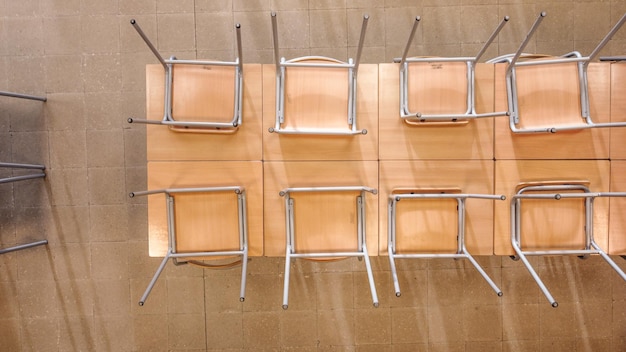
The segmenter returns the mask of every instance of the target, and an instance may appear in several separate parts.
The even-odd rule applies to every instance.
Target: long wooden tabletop
[[[519,183],[561,180],[586,180],[592,191],[626,191],[622,177],[626,155],[621,141],[626,129],[611,128],[527,135],[512,134],[507,117],[484,118],[455,126],[409,126],[399,117],[399,73],[397,64],[361,65],[357,89],[358,127],[368,129],[367,135],[343,136],[299,136],[271,133],[267,130],[275,125],[275,65],[244,64],[243,124],[235,133],[186,133],[155,125],[147,125],[148,171],[148,189],[195,186],[242,185],[247,189],[251,255],[284,256],[285,232],[284,199],[277,194],[284,187],[300,187],[361,185],[379,189],[379,195],[367,194],[367,244],[371,255],[387,253],[387,195],[397,187],[458,187],[465,193],[505,194],[510,199]],[[347,103],[347,76],[340,70],[321,80],[315,70],[291,70],[287,77],[287,128],[333,120],[333,128],[343,128],[347,112],[339,108]],[[519,90],[523,125],[569,123],[579,107],[578,90],[571,67],[556,67],[553,71],[520,72]],[[205,115],[231,117],[233,72],[183,67],[175,71],[174,108],[177,114],[193,120]],[[334,214],[341,218],[354,216],[353,198],[340,196],[296,195],[298,233],[316,233],[298,242],[300,249],[322,249],[330,245],[349,248],[354,242],[336,242],[338,233],[351,233],[353,222],[321,222],[320,218]],[[542,204],[539,200],[536,207],[524,207],[524,245],[546,247],[558,242],[567,246],[578,246],[582,237],[580,203]],[[510,202],[495,201],[493,205],[467,205],[467,247],[475,255],[510,255]],[[401,238],[415,230],[419,236],[402,240],[406,250],[445,251],[454,246],[454,240],[442,235],[454,231],[450,225],[447,202],[430,202],[428,206],[446,213],[437,215],[420,205],[407,206],[406,201],[399,211],[403,222],[398,233]],[[589,87],[592,116],[596,122],[626,121],[626,88],[620,83],[626,72],[626,64],[593,63],[589,67]],[[453,74],[458,77],[459,67],[433,69],[427,66],[411,71],[410,108],[428,113],[442,113],[442,105],[457,112],[465,106],[459,98],[466,94],[464,80],[450,79],[450,92],[435,84],[425,84],[420,78]],[[621,209],[626,208],[626,198],[595,200],[594,232],[597,242],[612,254],[626,254]],[[479,64],[476,69],[477,113],[506,110],[505,65]],[[150,256],[164,255],[167,246],[164,201],[152,195],[149,200]],[[191,197],[178,203],[182,207],[199,208],[180,215],[202,218],[215,213],[226,219],[233,218],[231,199]],[[163,116],[163,68],[158,65],[147,65],[147,113],[149,119],[160,120]],[[191,236],[191,243],[179,242],[182,249],[197,245],[233,246],[230,242],[209,241]],[[188,228],[182,232],[194,232],[200,222],[180,219]],[[210,232],[234,232],[231,224],[217,225]],[[426,210],[426,215],[410,220],[409,215]],[[442,236],[428,237],[435,227]],[[205,92],[216,92],[215,99],[206,98]],[[200,205],[201,202],[215,202],[216,206]],[[293,122],[299,116],[305,122]],[[218,81],[205,83],[209,77]]]

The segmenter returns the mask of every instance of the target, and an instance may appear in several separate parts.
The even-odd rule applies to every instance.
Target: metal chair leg
[[[171,251],[168,251],[168,252],[161,262],[161,263],[158,268],[140,299],[138,305],[143,306],[148,297],[166,265],[168,260],[170,259]]]

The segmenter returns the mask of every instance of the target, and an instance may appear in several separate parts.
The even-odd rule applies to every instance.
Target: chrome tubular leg
[[[150,282],[140,300],[139,303],[140,306],[143,306],[154,286],[157,280],[161,274],[167,263],[167,262],[170,258],[171,252],[168,252],[162,261]]]
[[[553,297],[523,253],[520,247],[519,240],[520,232],[521,228],[520,224],[521,220],[521,209],[520,211],[521,202],[519,198],[513,197],[511,204],[511,229],[512,233],[511,238],[511,244],[517,256],[522,262],[539,287],[553,308],[558,307],[558,303]]]
[[[348,106],[348,117],[347,122],[350,127],[352,131],[356,130],[356,87],[357,83],[356,78],[356,69],[350,68],[348,69],[349,83]]]
[[[173,108],[172,104],[173,72],[173,64],[170,63],[165,65],[165,77],[164,100],[164,114],[163,121],[173,121]],[[175,59],[173,56],[171,59]]]
[[[166,64],[164,59],[163,58],[159,53],[155,47],[150,41],[139,25],[136,23],[135,19],[130,19],[130,23],[135,29],[152,52],[162,65],[166,68]]]
[[[511,60],[510,65],[509,63],[508,71],[510,71],[517,61],[536,30],[546,15],[546,12],[541,12],[537,18],[518,49]]]
[[[241,279],[240,294],[240,301],[243,302],[245,301],[246,281],[247,279],[247,272],[248,254],[248,250],[247,245],[246,245],[243,252],[242,261]]]
[[[47,244],[49,242],[46,240],[40,240],[42,241],[38,241],[30,243],[18,245],[12,247],[1,249],[0,250],[0,255],[3,254],[15,251],[17,251],[34,247]]]
[[[247,218],[246,205],[245,190],[237,195],[238,196],[239,214],[239,225],[240,229],[239,233],[240,237],[240,245],[243,252],[242,257],[241,283],[240,290],[240,300],[242,303],[245,299],[245,295],[247,275],[248,253],[248,247],[247,224],[246,220]]]
[[[541,290],[546,298],[549,302],[554,308],[558,307],[558,303],[553,297],[530,263],[528,261],[525,255],[521,251],[519,248],[514,248],[518,256]]]
[[[500,298],[503,294],[502,292],[492,279],[488,276],[484,270],[474,258],[465,249],[464,253],[466,257],[472,264],[481,275],[484,279],[491,287],[496,293]]]
[[[589,61],[588,59],[587,63],[595,59],[595,58],[604,47],[611,39],[617,31],[621,28],[624,23],[626,23],[626,12],[615,25],[603,39],[589,56]]]
[[[412,42],[417,28],[420,20],[421,20],[420,16],[416,16],[414,24],[413,22],[412,30],[411,31],[401,59],[400,64],[401,69],[402,69],[405,63],[411,43]]]
[[[238,23],[235,25],[236,33],[237,51],[238,55],[237,59],[239,71],[243,72],[242,48],[241,39],[241,25]]]
[[[36,164],[28,164],[12,163],[0,162],[0,168],[9,168],[28,169],[45,170],[46,167],[44,165]]]
[[[278,39],[277,26],[276,13],[272,11],[271,15],[272,33],[273,40],[274,54],[275,63],[277,73],[280,68],[280,63],[279,46]]]
[[[289,286],[290,276],[290,263],[291,257],[290,255],[291,249],[289,245],[287,247],[287,251],[285,259],[285,275],[284,279],[283,296],[283,302],[282,307],[284,310],[288,309]]]
[[[483,46],[476,56],[475,61],[476,62],[478,62],[483,55],[487,49],[495,39],[501,30],[504,26],[509,20],[509,16],[504,16],[504,17],[485,44]]]
[[[354,66],[354,72],[355,76],[358,72],[358,69],[362,52],[365,36],[366,31],[369,18],[369,14],[368,16],[367,14],[363,16],[363,20],[361,29],[359,42]]]
[[[4,91],[0,91],[0,96],[4,96],[18,98],[22,99],[35,100],[45,102],[47,101],[47,98],[45,97],[31,95],[18,93]]]
[[[465,247],[465,204],[463,199],[458,198],[456,199],[457,203],[457,254],[463,254]]]
[[[378,307],[379,303],[376,289],[374,280],[373,273],[366,245],[367,244],[363,243],[363,249],[364,255],[363,255],[366,267],[368,278],[373,304],[374,307]]]
[[[285,272],[283,294],[283,301],[282,308],[286,310],[288,307],[289,286],[290,276],[290,269],[291,255],[293,251],[293,242],[294,238],[293,227],[293,205],[294,207],[293,199],[290,198],[289,194],[285,195],[286,217],[286,242],[285,265]]]
[[[1,179],[0,180],[0,184],[13,182],[26,180],[45,177],[47,175],[44,173],[40,173],[36,174],[26,175],[9,177]]]
[[[389,258],[392,277],[396,297],[400,297],[401,293],[399,283],[396,266],[395,265],[395,260],[394,256],[395,252],[395,201],[396,200],[390,199],[388,203],[388,254]]]
[[[41,172],[33,174],[28,175],[10,176],[11,177],[0,178],[0,184],[13,182],[46,177],[45,169],[46,169],[44,165],[34,164],[30,164],[8,163],[0,162],[0,168],[12,168],[21,169],[36,170],[40,170]]]
[[[592,242],[592,247],[597,250],[598,254],[617,272],[624,281],[626,281],[626,274],[600,247],[594,242]]]

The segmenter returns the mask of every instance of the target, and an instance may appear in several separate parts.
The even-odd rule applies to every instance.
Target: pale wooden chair
[[[196,60],[180,60],[173,56],[169,60],[162,57],[135,20],[133,18],[130,22],[163,67],[165,74],[164,109],[162,120],[157,120],[129,118],[128,123],[138,122],[136,123],[165,125],[174,131],[185,132],[193,132],[230,133],[235,132],[242,122],[243,65],[241,59],[242,53],[240,25],[236,23],[236,33],[238,57],[233,62]],[[210,101],[199,111],[190,111],[184,108],[188,105],[195,105],[188,99]],[[231,117],[224,117],[221,106],[228,100],[232,101],[233,109]],[[223,85],[223,79],[228,76],[234,77],[233,92],[229,92]],[[180,75],[179,81],[187,83],[184,85],[175,83]],[[183,116],[179,116],[178,110],[184,110]],[[175,107],[175,102],[181,105],[181,109]],[[229,94],[232,98],[228,98]]]
[[[494,112],[476,113],[476,86],[475,73],[476,65],[504,26],[509,20],[509,16],[505,16],[475,57],[407,57],[412,41],[421,18],[417,16],[415,20],[402,56],[393,60],[400,64],[400,116],[407,124],[417,126],[424,123],[428,125],[439,124],[465,124],[472,119],[505,116],[508,112]],[[415,86],[412,90],[409,85]],[[410,76],[417,77],[412,80]]]
[[[459,259],[463,258],[468,259],[471,263],[496,293],[498,296],[502,296],[502,292],[494,282],[487,274],[469,252],[466,247],[465,236],[466,207],[465,200],[470,199],[505,200],[506,197],[502,195],[470,194],[462,193],[460,188],[397,188],[390,193],[388,199],[388,242],[387,246],[393,282],[396,296],[400,298],[401,292],[395,262],[396,259],[416,258],[448,258]],[[456,225],[456,250],[454,253],[426,252],[404,251],[400,253],[397,250],[397,240],[396,231],[398,215],[397,209],[398,203],[408,201],[417,201],[420,200],[453,200],[456,204],[456,212],[457,218]]]
[[[353,135],[366,134],[367,130],[357,128],[357,76],[362,49],[369,16],[364,14],[356,58],[353,62],[351,58],[346,62],[331,58],[320,56],[307,56],[287,60],[279,54],[278,34],[276,13],[272,11],[271,15],[276,72],[276,96],[275,125],[268,130],[272,133],[285,134],[316,135]],[[309,103],[299,108],[289,116],[286,112],[291,110],[286,102],[294,100],[300,101],[305,99],[313,95],[317,99],[308,99]],[[299,86],[298,94],[286,99],[286,92],[289,81]],[[330,105],[337,108],[337,113],[327,113],[319,114],[315,113]],[[347,99],[337,99],[337,96],[343,96],[348,92]],[[347,89],[342,82],[347,79]],[[308,117],[297,116],[304,114]],[[345,114],[347,110],[347,119]]]
[[[163,189],[135,192],[130,193],[130,197],[164,194],[166,199],[167,227],[167,251],[157,270],[139,301],[139,305],[143,306],[170,258],[176,264],[181,264],[178,259],[186,259],[183,264],[189,262],[208,268],[221,267],[228,267],[241,264],[242,268],[240,295],[240,301],[243,302],[245,298],[246,278],[248,255],[248,238],[245,188],[238,186],[225,186],[221,187],[198,187]],[[184,248],[178,243],[182,241],[179,232],[183,235],[190,236],[189,232],[192,232],[191,236],[200,237],[224,237],[231,236],[231,234],[221,232],[216,234],[206,233],[206,225],[200,228],[194,225],[184,227],[175,220],[185,213],[180,208],[178,215],[176,211],[176,197],[183,197],[191,195],[208,194],[227,194],[230,193],[236,195],[237,201],[238,250],[224,249],[209,250],[204,248],[196,249],[200,240],[190,245],[188,240]],[[205,198],[201,198],[183,203],[186,207],[187,213],[193,209],[210,209]],[[225,264],[210,264],[199,261],[207,258],[220,258],[241,256],[241,260]]]
[[[595,122],[592,118],[590,109],[587,70],[589,65],[626,21],[626,13],[622,17],[600,42],[589,56],[582,56],[579,52],[574,51],[558,57],[531,54],[527,54],[523,52],[535,31],[546,16],[546,12],[541,12],[535,21],[516,53],[501,56],[488,61],[492,63],[507,63],[506,80],[507,98],[510,130],[514,133],[535,133],[565,131],[593,128],[616,127],[626,127],[626,122],[609,122],[603,123]],[[530,117],[534,121],[534,125],[527,125],[522,122],[523,115]],[[521,109],[522,105],[527,110],[523,113]]]
[[[626,192],[591,192],[588,186],[590,181],[551,181],[549,182],[532,182],[519,184],[514,195],[511,200],[511,244],[516,254],[511,257],[515,260],[521,260],[547,299],[554,308],[558,307],[558,303],[553,297],[526,257],[530,255],[577,255],[584,259],[593,254],[600,255],[626,282],[626,274],[595,241],[593,231],[593,202],[596,197],[626,197]],[[583,248],[575,249],[561,243],[550,243],[548,248],[539,248],[525,249],[522,233],[522,200],[550,200],[579,199],[583,201],[584,223],[584,243]]]
[[[282,309],[288,309],[289,295],[290,268],[292,259],[301,258],[324,260],[351,257],[356,257],[364,261],[369,282],[370,290],[374,307],[378,307],[379,303],[372,270],[366,243],[366,214],[365,207],[366,193],[376,194],[378,190],[363,186],[351,186],[347,187],[309,187],[287,188],[281,190],[279,194],[285,199],[286,233],[285,264],[285,271]],[[301,236],[297,236],[295,216],[296,209],[293,194],[302,193],[315,194],[330,200],[329,195],[340,195],[344,197],[351,194],[358,194],[356,198],[356,238],[351,234],[346,234],[342,236],[346,241],[338,248],[312,248],[306,245],[307,240]],[[352,250],[347,249],[348,245],[344,248],[343,244],[352,243],[356,239],[356,247]],[[315,221],[325,221],[322,219],[311,219]],[[300,245],[298,241],[303,241],[305,245]],[[327,207],[333,207],[327,203]]]

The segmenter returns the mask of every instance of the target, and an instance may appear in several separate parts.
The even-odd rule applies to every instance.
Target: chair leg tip
[[[283,310],[287,310],[288,309],[288,305],[287,304],[283,304],[285,305],[282,305]]]
[[[244,302],[245,301],[245,297],[240,297],[239,301],[240,299],[240,302]]]

